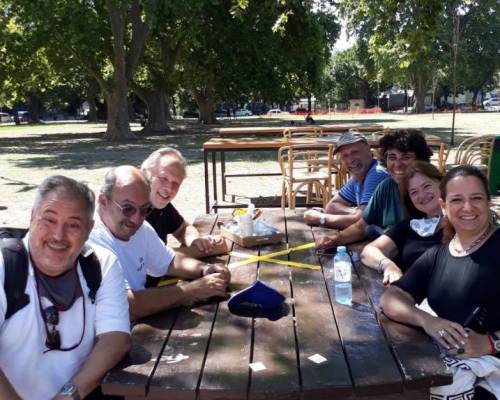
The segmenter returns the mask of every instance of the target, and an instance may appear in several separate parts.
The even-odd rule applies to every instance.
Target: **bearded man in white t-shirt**
[[[230,274],[226,266],[210,264],[176,253],[163,243],[149,223],[144,220],[151,210],[150,195],[150,187],[147,179],[139,169],[131,166],[119,166],[106,173],[105,181],[98,198],[98,211],[95,225],[90,237],[91,242],[107,248],[116,254],[122,266],[128,295],[130,316],[132,321],[160,311],[214,296],[225,297],[225,291],[230,279]],[[192,280],[173,286],[166,286],[150,288],[145,287],[147,275],[158,277],[167,275]]]

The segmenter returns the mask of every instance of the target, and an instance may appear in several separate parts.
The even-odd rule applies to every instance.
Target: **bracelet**
[[[380,260],[379,261],[377,270],[381,273],[385,272],[384,271],[383,264],[382,266],[383,261],[390,259],[386,257],[384,257]]]
[[[490,346],[490,353],[488,354],[494,355],[498,352],[497,351],[494,344],[494,341],[490,333],[488,332],[487,331],[486,335],[488,339]]]

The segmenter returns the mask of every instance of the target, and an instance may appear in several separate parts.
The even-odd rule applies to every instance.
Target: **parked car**
[[[235,111],[235,116],[251,116],[253,115],[251,111],[247,109],[239,109]]]
[[[500,99],[498,98],[490,98],[490,99],[483,101],[483,106],[485,110],[500,110]]]
[[[282,111],[279,109],[270,109],[269,111],[268,109],[267,115],[278,115],[282,114]]]
[[[12,122],[13,119],[12,118],[10,114],[2,112],[0,112],[0,123],[3,123]]]
[[[20,122],[29,122],[29,112],[24,110],[20,111],[17,111],[17,114]]]

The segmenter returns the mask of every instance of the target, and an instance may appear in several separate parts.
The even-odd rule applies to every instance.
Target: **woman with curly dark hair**
[[[417,160],[429,162],[432,152],[427,145],[422,131],[414,129],[394,129],[389,131],[380,141],[382,160],[387,169],[389,177],[380,183],[375,190],[370,201],[364,210],[360,220],[341,232],[322,237],[317,243],[317,247],[324,248],[347,244],[367,239],[373,240],[390,227],[409,216],[419,217],[423,216],[413,205],[406,194],[406,190],[402,184],[406,172]]]

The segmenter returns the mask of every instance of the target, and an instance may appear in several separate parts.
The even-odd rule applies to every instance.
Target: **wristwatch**
[[[320,226],[324,226],[326,222],[326,217],[324,213],[321,213],[320,216],[319,220],[319,224]]]
[[[492,349],[492,352],[494,349],[496,354],[500,353],[500,338],[493,332],[488,333],[488,334],[490,337]]]
[[[77,386],[72,382],[68,382],[63,385],[58,394],[62,396],[68,396],[72,398],[74,400],[80,400],[80,397]]]

